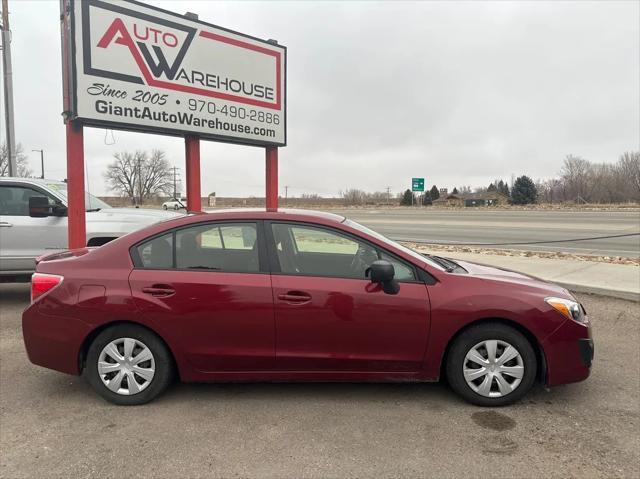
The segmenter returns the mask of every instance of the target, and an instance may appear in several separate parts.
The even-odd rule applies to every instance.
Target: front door
[[[275,366],[273,302],[270,279],[258,238],[258,225],[253,222],[239,223],[209,223],[180,229],[152,239],[138,246],[134,252],[136,266],[129,277],[132,293],[140,312],[169,337],[177,338],[178,346],[193,367],[202,372],[217,372],[247,370],[268,370]]]
[[[33,196],[46,196],[52,206],[60,202],[42,190],[27,186],[7,183],[3,182],[0,186],[0,269],[3,273],[12,272],[32,272],[35,268],[34,257],[67,249],[67,218],[54,216],[35,218],[29,216],[29,198]]]
[[[417,281],[415,269],[410,265],[369,244],[332,229],[292,223],[271,223],[268,227],[271,255],[274,259],[272,278],[275,306],[276,328],[276,366],[278,370],[342,371],[416,371],[421,368],[426,346],[430,319],[428,294],[424,283]],[[396,295],[385,294],[379,285],[373,284],[365,278],[365,269],[378,258],[390,260],[394,265],[396,277],[401,283],[400,292]]]

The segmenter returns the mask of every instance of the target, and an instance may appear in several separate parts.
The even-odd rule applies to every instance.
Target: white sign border
[[[82,26],[82,19],[76,19],[76,2],[84,3],[84,0],[61,0],[62,9],[68,10],[62,14],[68,14],[70,19],[70,36],[67,40],[68,51],[63,53],[63,62],[66,54],[70,65],[63,65],[63,78],[65,70],[69,71],[70,77],[67,81],[63,81],[63,86],[67,85],[68,91],[64,92],[70,100],[68,107],[71,110],[63,112],[66,121],[76,121],[85,126],[118,130],[178,137],[194,136],[204,140],[249,146],[268,147],[283,147],[287,145],[287,47],[279,43],[275,44],[266,40],[167,10],[135,0],[120,0],[121,3],[142,7],[183,20],[196,23],[206,27],[217,29],[264,44],[270,47],[276,46],[283,50],[282,61],[283,76],[282,109],[284,120],[284,142],[271,142],[264,140],[255,140],[217,134],[206,134],[194,131],[186,131],[182,129],[145,126],[123,122],[115,122],[77,116],[77,71],[76,58],[77,50],[76,41],[82,41],[78,34],[76,21],[80,21],[80,33]]]

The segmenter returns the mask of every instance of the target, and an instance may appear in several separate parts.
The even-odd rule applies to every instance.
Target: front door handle
[[[307,293],[300,291],[289,291],[289,292],[278,295],[278,299],[288,302],[295,303],[305,303],[311,301],[311,296]]]
[[[13,225],[13,224],[6,222],[0,222],[0,227],[12,227]]]
[[[142,288],[142,292],[146,294],[150,294],[151,296],[158,297],[167,297],[171,296],[175,294],[175,290],[169,286],[163,285],[153,285],[155,286]]]

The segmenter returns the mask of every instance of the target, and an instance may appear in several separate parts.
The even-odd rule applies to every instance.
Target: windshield
[[[87,192],[85,192],[85,210],[105,209],[112,207],[103,201]],[[53,183],[51,184],[47,184],[48,187],[60,194],[64,199],[66,203],[68,200],[67,183]]]
[[[381,234],[349,219],[345,219],[344,224],[367,234],[389,245],[402,251],[423,262],[427,263],[431,266],[444,272],[445,270],[442,265],[435,262],[428,257],[421,254],[388,238]]]

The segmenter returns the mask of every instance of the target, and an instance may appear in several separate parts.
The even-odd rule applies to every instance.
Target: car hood
[[[494,282],[522,285],[546,292],[545,294],[560,296],[568,298],[573,298],[568,290],[558,285],[533,276],[503,268],[465,261],[455,259],[455,262],[467,270],[468,274],[476,278],[483,279]]]
[[[88,212],[86,216],[88,222],[105,222],[134,223],[144,225],[150,224],[165,220],[176,218],[185,215],[182,213],[154,209],[134,208],[106,208],[98,211]]]

